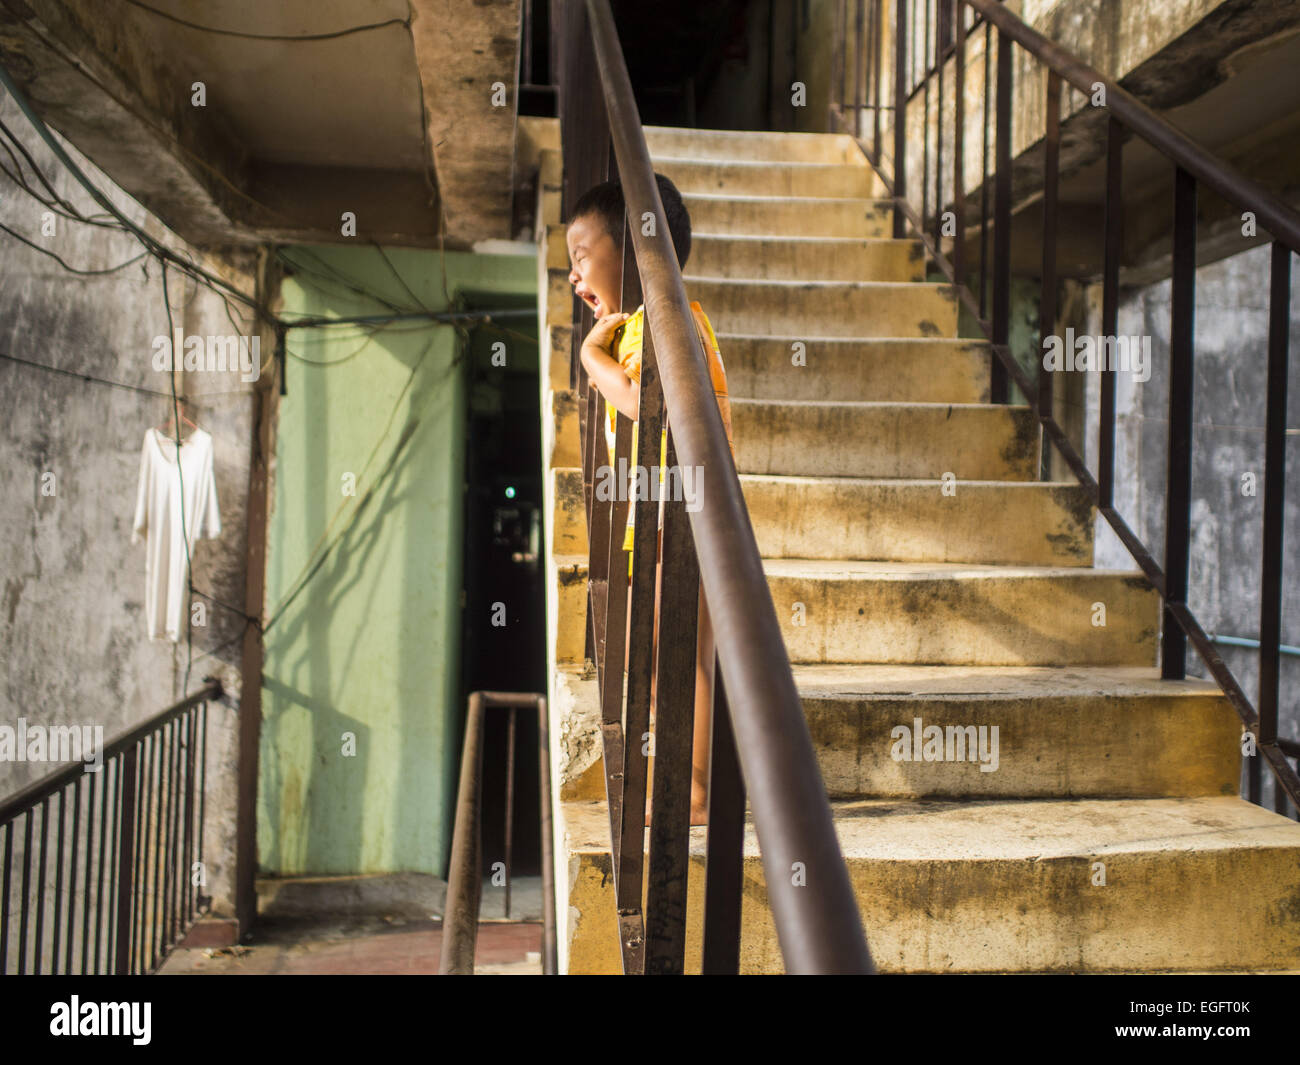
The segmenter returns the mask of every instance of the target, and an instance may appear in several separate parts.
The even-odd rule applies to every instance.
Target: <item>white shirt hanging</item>
[[[174,642],[179,641],[187,595],[186,550],[182,529],[181,499],[183,494],[185,531],[188,535],[190,556],[205,524],[210,540],[220,535],[220,518],[213,471],[213,443],[211,435],[197,427],[180,446],[180,468],[178,476],[176,443],[155,428],[146,429],[141,455],[138,491],[132,534],[132,544],[146,537],[146,612],[148,637],[153,640],[163,633]]]

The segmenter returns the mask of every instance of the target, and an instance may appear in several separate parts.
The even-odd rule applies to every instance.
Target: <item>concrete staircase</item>
[[[1238,798],[1241,723],[1215,685],[1158,679],[1159,599],[1137,572],[1093,568],[1094,511],[1077,484],[1037,482],[1041,434],[1028,408],[988,404],[989,347],[959,336],[953,289],[927,282],[920,242],[892,239],[881,184],[847,136],[693,131],[647,128],[652,160],[684,193],[695,231],[685,286],[711,316],[729,375],[739,472],[873,955],[882,972],[1264,970],[1300,968],[1300,825]],[[552,330],[551,609],[559,835],[557,865],[565,971],[620,972],[593,677],[581,661],[587,575],[574,398],[555,368],[567,353],[567,298]],[[747,829],[742,972],[782,971],[753,825]],[[698,972],[705,830],[693,828],[687,968]],[[548,229],[549,292],[564,261],[563,226]]]

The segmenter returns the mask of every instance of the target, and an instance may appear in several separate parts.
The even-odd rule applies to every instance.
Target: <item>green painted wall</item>
[[[466,408],[464,342],[453,326],[418,321],[393,323],[369,333],[351,325],[288,332],[287,393],[280,401],[266,572],[267,631],[258,809],[258,867],[264,875],[352,874],[415,871],[446,877],[459,753],[460,608]],[[396,249],[316,247],[284,249],[291,273],[282,284],[284,317],[388,314],[397,308],[442,310],[456,306],[460,293],[536,294],[537,257],[447,253],[443,275],[438,253]],[[345,754],[346,733],[354,734],[355,754]],[[355,495],[345,495],[347,474],[355,478]]]

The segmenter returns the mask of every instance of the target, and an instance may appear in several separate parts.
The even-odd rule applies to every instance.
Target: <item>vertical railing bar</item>
[[[855,0],[855,35],[854,74],[855,106],[854,111],[854,136],[860,138],[862,134],[861,126],[864,98],[864,0]]]
[[[871,8],[872,24],[872,49],[871,58],[872,68],[871,89],[873,101],[873,166],[879,168],[881,164],[882,106],[882,88],[881,81],[883,74],[882,64],[884,12],[883,6],[886,0],[873,0]]]
[[[979,312],[981,319],[987,319],[988,277],[989,167],[988,168],[991,89],[991,56],[992,52],[991,23],[985,21],[984,77],[983,110],[983,122],[981,135],[982,149],[981,161],[982,173],[980,194],[981,198],[980,221],[980,271]],[[992,362],[997,362],[996,356]]]
[[[921,0],[924,8],[921,30],[922,77],[923,81],[922,101],[923,113],[921,126],[922,138],[922,179],[920,220],[923,233],[929,211],[930,154],[930,87],[931,79],[930,56],[931,33],[930,8],[930,0]]]
[[[80,853],[81,775],[73,781],[72,851],[68,900],[68,933],[64,968],[65,974],[71,974],[75,947],[75,912],[78,857]]]
[[[44,890],[46,878],[46,869],[48,862],[47,846],[49,813],[49,799],[47,797],[40,802],[41,818],[40,853],[38,872],[38,884],[33,965],[33,975],[40,975],[42,971],[44,908]]]
[[[13,820],[5,821],[4,829],[5,833],[3,883],[0,889],[0,972],[8,973],[8,946],[10,922],[10,909]]]
[[[61,945],[63,896],[65,828],[66,816],[66,786],[58,790],[58,816],[55,852],[55,890],[53,908],[53,936],[50,975],[59,975],[59,958]]]
[[[510,918],[513,835],[514,784],[517,718],[520,708],[512,706],[507,708],[508,719],[505,815],[505,918]]]
[[[1121,266],[1123,225],[1122,166],[1123,129],[1112,113],[1108,116],[1104,236],[1102,330],[1104,345],[1107,337],[1114,338],[1118,332],[1119,272]],[[1113,498],[1117,368],[1107,365],[1104,346],[1100,354],[1100,378],[1098,462],[1099,507],[1113,507]]]
[[[936,180],[935,195],[936,213],[934,235],[934,248],[942,251],[943,221],[945,202],[942,184],[943,166],[943,132],[945,95],[944,90],[944,71],[946,56],[946,40],[950,0],[936,0],[936,56],[937,102],[935,126],[936,134]]]
[[[170,951],[176,940],[176,901],[178,850],[177,842],[179,827],[177,819],[179,790],[178,785],[180,757],[180,739],[182,720],[179,716],[170,721],[168,807],[167,826],[168,830],[164,898],[164,951]]]
[[[18,975],[26,975],[27,936],[29,921],[30,879],[32,852],[32,824],[35,813],[34,807],[25,812],[24,816],[23,877],[20,907],[19,956]]]
[[[893,191],[895,199],[892,234],[894,239],[903,239],[906,231],[906,221],[902,206],[907,197],[906,174],[906,101],[907,97],[906,72],[906,58],[908,50],[906,8],[907,0],[896,0],[894,116],[894,182]]]
[[[645,918],[642,899],[645,880],[645,827],[648,760],[643,737],[648,739],[652,673],[656,640],[655,609],[659,500],[647,497],[628,504],[635,507],[627,631],[623,785],[618,866],[615,879],[615,898],[624,971],[641,974],[645,968]],[[643,322],[638,402],[636,454],[632,457],[637,467],[650,469],[659,464],[664,421],[663,397],[653,336],[648,322]],[[622,243],[623,259],[619,309],[630,312],[644,301],[630,226],[625,224]]]
[[[201,742],[201,748],[197,753],[199,768],[199,785],[198,789],[199,803],[198,819],[195,830],[196,838],[197,862],[200,868],[200,884],[195,885],[196,903],[199,907],[206,904],[203,900],[209,897],[202,895],[201,889],[206,886],[206,865],[203,858],[204,852],[204,838],[206,791],[206,759],[208,744],[207,722],[208,714],[208,703],[200,703],[201,719],[198,725],[198,737]],[[196,912],[203,912],[196,907]]]
[[[81,961],[80,974],[87,974],[89,964],[90,920],[91,881],[95,865],[94,859],[95,845],[95,799],[99,789],[98,784],[100,779],[108,770],[108,763],[104,760],[99,771],[91,775],[88,788],[86,817],[87,821],[86,869],[84,895]]]
[[[955,211],[954,241],[952,258],[954,282],[959,285],[965,285],[964,267],[965,263],[965,223],[964,156],[966,34],[963,26],[965,9],[962,0],[954,0],[955,14],[958,25],[955,46],[954,104],[955,114],[953,203]]]
[[[1291,251],[1287,246],[1275,239],[1271,251],[1267,371],[1261,587],[1259,681],[1259,745],[1271,745],[1277,742],[1283,573],[1285,466],[1290,307]],[[1282,796],[1282,789],[1274,783],[1274,796]]]
[[[1057,243],[1061,78],[1054,70],[1047,71],[1043,213],[1043,236],[1041,282],[1039,306],[1039,340],[1038,409],[1041,417],[1051,417],[1053,412],[1053,374],[1044,364],[1042,357],[1048,337],[1056,333]],[[1050,480],[1050,450],[1045,441],[1042,450],[1040,475],[1042,480]]]
[[[663,641],[659,648],[656,683],[655,762],[653,772],[647,904],[645,919],[645,974],[680,974],[684,971],[686,886],[689,858],[690,795],[699,594],[700,584],[698,563],[684,501],[669,491],[663,504],[664,514],[660,619],[673,619],[673,639]],[[666,482],[678,465],[669,411],[666,452],[667,467]]]
[[[192,920],[194,912],[194,894],[192,880],[193,819],[194,815],[195,721],[197,714],[197,706],[191,706],[185,713],[186,730],[185,735],[185,788],[184,811],[185,825],[183,843],[182,874],[182,924],[187,928]]]
[[[133,855],[133,864],[136,874],[133,878],[132,921],[133,943],[131,973],[143,972],[145,952],[144,942],[147,917],[147,889],[148,877],[147,850],[152,790],[152,753],[156,744],[153,734],[143,738],[137,776],[135,832]]]
[[[738,975],[740,949],[743,884],[743,849],[746,799],[720,662],[714,657],[715,686],[710,747],[709,805],[705,882],[705,912],[702,933],[702,974]]]
[[[97,877],[95,947],[93,973],[100,974],[100,956],[104,922],[113,920],[114,912],[111,898],[116,877],[109,877],[110,902],[106,913],[104,905],[105,876],[108,869],[116,861],[118,828],[120,817],[120,794],[122,779],[122,760],[120,754],[109,761],[106,765],[105,773],[112,772],[112,788],[110,793],[108,776],[104,781],[100,812],[100,845]],[[108,943],[104,944],[106,962],[110,967],[113,956],[112,941],[114,925],[109,923],[107,935]],[[111,826],[113,842],[106,856],[106,847]],[[111,821],[109,816],[110,798],[113,811]]]
[[[139,760],[143,742],[137,742],[130,745],[122,754],[118,770],[120,785],[115,832],[115,849],[117,853],[117,874],[113,882],[115,887],[112,973],[117,976],[131,973],[135,938],[133,915],[134,886],[136,877],[135,854],[135,837]]]
[[[1170,359],[1169,423],[1165,561],[1166,598],[1161,666],[1163,679],[1182,679],[1185,675],[1185,635],[1167,604],[1185,604],[1187,592],[1191,480],[1196,242],[1196,182],[1190,173],[1177,166],[1175,184]]]
[[[165,763],[163,754],[166,738],[162,729],[153,734],[155,741],[150,790],[151,805],[156,795],[156,809],[151,809],[152,836],[153,840],[146,852],[146,861],[152,858],[153,871],[151,908],[146,903],[146,920],[149,946],[143,964],[146,971],[152,971],[158,955],[160,863],[162,846],[161,832],[163,821],[162,807],[163,803],[162,776]],[[146,887],[148,883],[148,866],[146,866]],[[146,841],[150,837],[146,829]]]
[[[1009,343],[1010,321],[1011,198],[1012,48],[1012,40],[999,30],[998,44],[996,119],[996,174],[993,266],[993,341],[996,346],[1005,346]],[[996,357],[992,361],[990,399],[992,403],[1000,404],[1008,402],[1008,372],[1001,359]]]
[[[847,12],[847,0],[837,0],[834,15],[835,37],[835,46],[832,57],[831,97],[842,122],[843,111],[845,103],[844,76],[847,60],[847,32],[846,28]]]

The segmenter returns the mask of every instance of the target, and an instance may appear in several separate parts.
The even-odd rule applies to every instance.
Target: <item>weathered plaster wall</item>
[[[3,582],[0,640],[0,723],[85,724],[102,726],[106,743],[181,698],[187,645],[147,639],[145,619],[145,545],[130,543],[142,444],[146,428],[162,424],[170,412],[170,400],[69,377],[0,358],[0,575]],[[0,231],[0,353],[145,389],[168,392],[168,375],[153,369],[153,337],[168,333],[159,266],[148,259],[112,273],[76,277],[43,254]],[[244,592],[245,521],[253,386],[235,374],[178,374],[178,389],[198,401],[190,417],[212,435],[222,535],[196,544],[193,560],[193,585],[227,604],[241,605]],[[55,217],[53,234],[41,233],[45,207],[0,174],[0,222],[80,270],[103,270],[140,254],[139,242],[117,231]],[[233,867],[234,709],[210,706],[205,860],[215,911],[229,913]],[[197,598],[207,609],[206,624],[193,626],[192,691],[210,674],[220,677],[235,707],[239,696],[238,653],[244,617]],[[248,322],[232,325],[220,298],[171,269],[168,284],[175,325],[189,335],[247,333]],[[88,215],[100,210],[64,170],[7,96],[0,100],[0,117],[25,145],[58,193]],[[131,219],[180,252],[197,255],[69,146],[70,155]],[[50,764],[0,761],[0,795],[7,795],[53,770]],[[245,273],[221,271],[228,280],[251,293],[254,281]],[[41,490],[46,473],[54,475],[52,495]]]
[[[1207,633],[1258,639],[1262,538],[1269,248],[1261,247],[1199,269],[1196,274],[1194,427],[1189,604]],[[1151,380],[1138,384],[1132,374],[1117,374],[1116,507],[1160,562],[1164,551],[1170,297],[1168,281],[1124,294],[1120,304],[1119,333],[1151,337]],[[1300,364],[1294,356],[1300,337],[1300,282],[1293,259],[1288,400],[1282,643],[1300,645],[1300,552],[1296,538],[1300,523]],[[1292,739],[1300,735],[1300,658],[1282,656],[1280,734]],[[1257,651],[1220,645],[1220,653],[1253,702],[1258,694]],[[1097,521],[1096,565],[1134,567],[1131,557],[1103,519]],[[1087,380],[1086,459],[1095,472],[1099,384],[1097,373]],[[1100,332],[1100,295],[1095,285],[1090,294],[1089,331]],[[1188,647],[1188,673],[1208,677],[1197,653]],[[1255,474],[1256,495],[1242,494],[1245,474]],[[1265,770],[1265,802],[1271,802],[1271,775]]]

